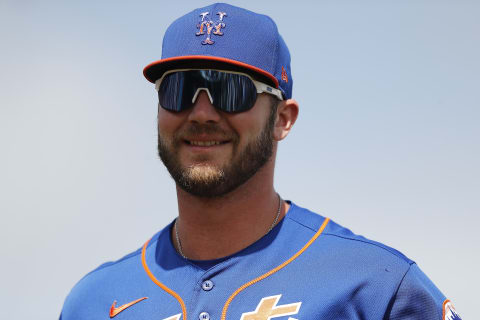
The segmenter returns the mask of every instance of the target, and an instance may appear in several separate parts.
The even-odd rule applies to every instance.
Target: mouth
[[[222,145],[227,143],[230,141],[218,140],[184,140],[185,143],[192,146],[199,147],[210,147]]]

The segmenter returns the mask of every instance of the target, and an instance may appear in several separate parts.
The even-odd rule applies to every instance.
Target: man
[[[159,99],[158,116],[158,153],[176,183],[179,215],[177,219],[145,243],[141,249],[115,262],[104,264],[83,278],[67,297],[61,319],[157,319],[161,320],[214,319],[268,320],[355,319],[460,319],[453,306],[414,263],[396,250],[356,235],[330,220],[282,199],[273,188],[274,167],[278,143],[288,135],[298,115],[299,105],[292,97],[292,81],[289,50],[269,17],[226,4],[215,4],[192,11],[173,22],[164,35],[162,59],[147,66],[144,70],[145,77],[155,84]]]

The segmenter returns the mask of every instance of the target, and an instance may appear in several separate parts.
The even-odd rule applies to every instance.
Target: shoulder
[[[364,237],[354,233],[349,229],[329,219],[327,224],[321,234],[322,240],[319,242],[328,242],[328,246],[334,250],[340,250],[347,252],[351,250],[355,250],[354,256],[374,259],[381,257],[394,261],[398,264],[407,267],[415,263],[401,252],[384,244]],[[304,231],[313,233],[318,232],[327,218],[324,217],[307,209],[298,206],[293,203],[291,209],[286,217],[290,220],[306,229]]]
[[[117,298],[131,293],[135,296],[135,288],[143,282],[147,282],[141,261],[142,247],[116,261],[110,262],[106,262],[87,274],[76,283],[66,298],[62,310],[61,319],[65,320],[70,319],[90,319],[101,310],[105,310],[105,306],[110,306]],[[157,240],[161,232],[152,237],[149,246]]]
[[[302,255],[304,261],[314,261],[315,270],[322,270],[323,275],[326,275],[333,286],[340,281],[347,282],[349,287],[363,286],[368,289],[369,294],[375,295],[380,291],[384,295],[393,295],[408,271],[415,262],[411,260],[399,251],[379,242],[371,240],[359,235],[327,218],[292,203],[291,209],[287,215],[290,224],[298,225],[296,237],[306,239],[299,234],[307,234],[312,238],[319,234],[318,238],[311,243]]]
[[[387,297],[387,306],[384,312],[386,319],[420,319],[424,320],[453,319],[460,319],[452,304],[426,275],[422,271],[415,262],[397,250],[379,242],[368,239],[332,221],[328,221],[328,223],[319,237],[308,249],[325,271],[329,279],[333,279],[332,288],[343,282],[347,282],[350,287],[362,287],[363,301],[377,300],[385,296]],[[292,209],[287,216],[290,221],[299,225],[303,231],[311,234],[318,233],[327,218],[292,203]],[[328,265],[327,269],[323,265]]]

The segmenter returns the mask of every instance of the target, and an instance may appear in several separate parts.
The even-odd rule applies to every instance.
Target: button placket
[[[209,291],[213,289],[214,285],[212,281],[210,280],[206,280],[204,281],[203,281],[201,286],[204,291]]]

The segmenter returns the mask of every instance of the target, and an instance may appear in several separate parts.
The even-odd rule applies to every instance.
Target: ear
[[[282,140],[287,136],[294,124],[298,116],[299,110],[299,105],[297,101],[293,99],[289,99],[280,102],[278,106],[277,113],[277,117],[274,128],[273,132],[273,136],[276,141]]]

